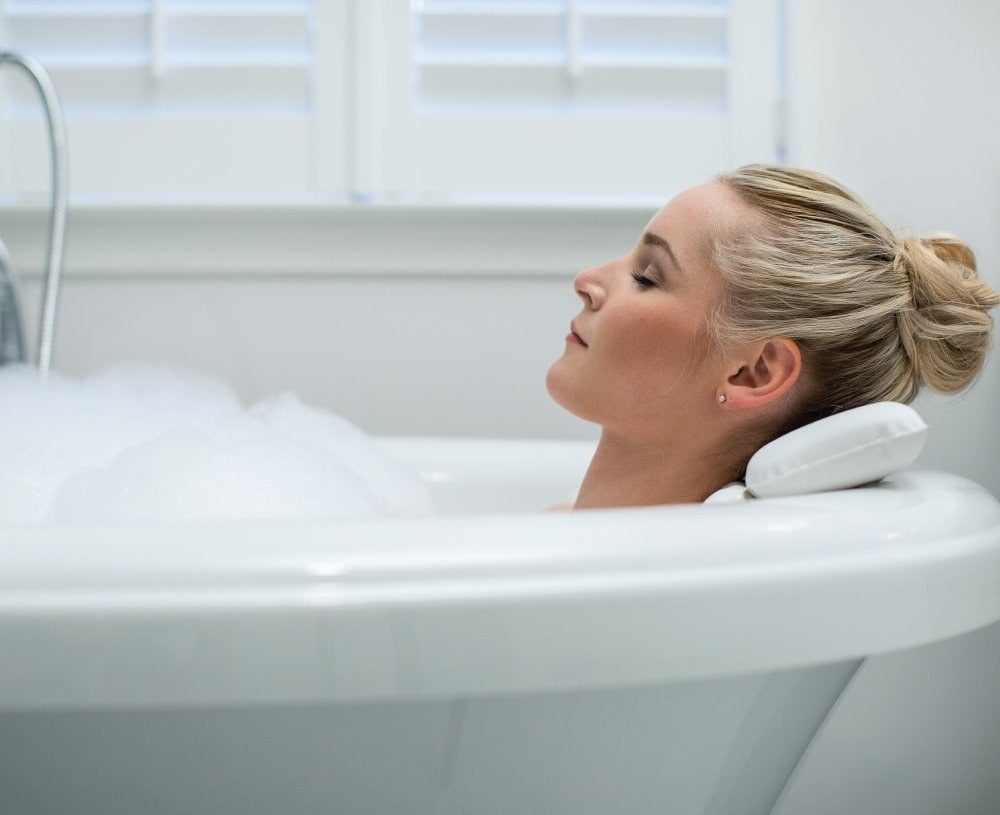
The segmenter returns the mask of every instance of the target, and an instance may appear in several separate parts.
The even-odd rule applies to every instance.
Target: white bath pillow
[[[747,464],[746,487],[752,495],[763,498],[849,488],[876,481],[911,464],[922,449],[928,428],[914,409],[900,403],[882,402],[845,411],[804,426],[774,440],[757,451]]]

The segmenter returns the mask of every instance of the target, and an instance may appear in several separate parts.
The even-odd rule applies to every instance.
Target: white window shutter
[[[188,201],[217,197],[239,200],[310,196],[368,202],[399,200],[436,201],[655,200],[734,164],[775,158],[778,79],[777,0],[0,0],[0,46],[28,50],[50,69],[66,108],[70,145],[71,190],[75,200],[129,198]],[[0,192],[45,192],[48,182],[44,133],[32,89],[13,69],[0,68]]]
[[[412,99],[389,129],[410,136],[402,143],[385,145],[386,151],[404,150],[410,158],[409,176],[399,179],[399,188],[409,185],[425,195],[488,200],[528,197],[654,197],[693,184],[733,164],[775,158],[774,108],[777,102],[777,7],[772,0],[418,0],[412,4]]]
[[[70,135],[71,187],[74,195],[182,197],[300,194],[315,187],[315,75],[314,0],[4,0],[2,45],[30,52],[50,71],[64,106]],[[33,190],[45,185],[45,151],[37,149],[38,104],[31,86],[4,68],[4,116],[10,136],[10,185],[16,190]]]

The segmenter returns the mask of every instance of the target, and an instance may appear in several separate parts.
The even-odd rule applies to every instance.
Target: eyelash
[[[632,278],[641,289],[646,290],[656,287],[659,283],[637,271],[632,271],[631,274]]]

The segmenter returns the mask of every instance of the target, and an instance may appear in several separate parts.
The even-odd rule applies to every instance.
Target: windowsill
[[[600,259],[625,252],[659,204],[651,201],[535,200],[528,201],[404,202],[361,204],[339,200],[298,197],[262,201],[204,200],[198,202],[74,197],[69,208],[65,258],[66,276],[207,275],[496,275],[565,276]],[[48,205],[35,201],[16,206],[0,204],[0,233],[20,271],[26,278],[41,272],[47,245]]]
[[[477,209],[496,210],[554,210],[587,211],[648,210],[662,204],[671,194],[600,195],[590,194],[433,194],[391,194],[375,197],[333,194],[199,195],[162,193],[153,195],[131,194],[91,194],[70,192],[69,208],[75,211],[113,211],[123,209],[140,209],[150,211],[201,210],[354,210],[358,209],[393,210],[403,209],[441,211]],[[0,194],[0,212],[23,210],[49,210],[50,198],[48,191],[26,194]]]

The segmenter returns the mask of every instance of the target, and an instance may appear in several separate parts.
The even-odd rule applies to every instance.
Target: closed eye
[[[641,289],[646,290],[658,286],[658,282],[655,280],[645,275],[638,271],[634,271],[630,273],[632,278]]]

